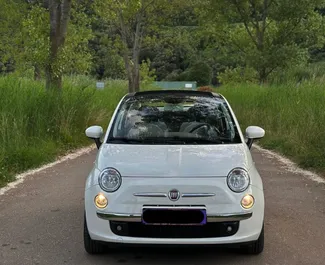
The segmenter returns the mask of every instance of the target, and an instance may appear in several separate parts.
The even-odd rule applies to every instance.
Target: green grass
[[[59,155],[82,146],[93,144],[83,133],[88,126],[95,124],[101,125],[105,128],[118,102],[127,91],[127,81],[105,81],[105,90],[96,90],[95,85],[96,81],[82,76],[67,77],[64,81],[64,87],[60,95],[45,91],[43,82],[37,82],[27,78],[20,78],[13,76],[0,77],[0,186],[4,186],[8,182],[14,180],[15,174],[54,160]],[[249,84],[225,86],[216,90],[225,95],[232,106],[241,125],[243,130],[250,125],[257,125],[263,127],[266,131],[266,137],[259,142],[262,146],[279,152],[289,157],[303,167],[325,173],[325,86],[319,81],[305,82],[298,86],[294,84],[282,85],[261,86]],[[146,86],[146,89],[155,89]]]
[[[86,138],[84,131],[89,125],[98,124],[106,127],[119,99],[127,92],[127,83],[123,81],[107,81],[104,90],[100,91],[95,89],[95,81],[84,77],[69,77],[64,80],[64,87],[61,94],[44,91],[44,82],[37,82],[27,78],[18,78],[14,76],[0,77],[0,186],[4,186],[8,182],[12,181],[15,174],[36,167],[53,160],[67,151],[93,143]]]
[[[228,86],[218,89],[228,100],[235,112],[238,119],[241,124],[243,131],[250,125],[257,125],[263,127],[266,132],[266,137],[259,142],[263,147],[279,152],[290,158],[304,168],[308,169],[312,169],[321,173],[325,173],[325,86],[320,82],[305,82],[298,85],[293,84],[272,86],[244,85],[236,85]]]

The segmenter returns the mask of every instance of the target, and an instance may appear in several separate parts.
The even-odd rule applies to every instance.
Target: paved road
[[[293,174],[284,170],[276,159],[254,150],[253,155],[264,181],[266,205],[266,242],[264,254],[257,256],[245,256],[221,249],[171,250],[159,249],[155,250],[141,249],[120,250],[113,254],[107,254],[99,256],[88,256],[83,249],[82,229],[83,219],[83,198],[84,180],[92,165],[95,155],[95,151],[71,161],[64,162],[52,168],[31,176],[22,184],[0,197],[0,265],[19,265],[42,264],[54,265],[71,264],[81,265],[86,264],[99,264],[160,265],[170,264],[185,265],[261,264],[265,265],[270,264],[274,265],[299,264],[325,265],[325,189],[324,184],[318,184],[301,175]]]

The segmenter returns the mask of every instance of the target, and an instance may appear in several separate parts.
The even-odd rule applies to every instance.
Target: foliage
[[[14,61],[14,57],[19,51],[19,47],[20,43],[19,41],[20,37],[21,23],[21,19],[26,13],[26,3],[18,0],[0,0],[0,37],[0,72],[10,72],[14,71],[15,67]]]
[[[237,67],[235,68],[227,68],[224,72],[219,74],[219,81],[223,84],[230,84],[249,83],[258,83],[258,77],[257,73],[255,69],[246,67],[247,68],[241,67]]]
[[[303,64],[291,67],[285,71],[277,71],[272,74],[269,79],[269,83],[274,85],[289,84],[297,85],[305,81],[312,82],[310,81],[320,83],[325,79],[325,63],[323,62],[317,62],[319,63],[314,63],[307,65]]]
[[[223,0],[206,1],[211,8],[207,11],[201,10],[204,15],[210,14],[210,19],[203,18],[215,26],[216,33],[222,40],[223,46],[236,51],[238,55],[245,66],[253,67],[258,73],[260,82],[265,82],[269,74],[278,69],[282,69],[307,59],[308,51],[309,48],[318,46],[324,42],[324,26],[323,17],[316,11],[315,7],[323,5],[325,1],[319,0],[314,0],[310,1],[300,0],[294,2],[289,0],[284,1],[270,0],[249,0],[241,1],[233,0],[229,1]]]
[[[140,65],[144,62],[151,61],[150,71],[154,70],[158,81],[166,80],[177,81],[187,80],[191,66],[198,62],[205,62],[211,69],[212,79],[208,82],[218,86],[221,80],[232,78],[239,80],[235,74],[240,70],[249,73],[254,69],[260,82],[271,81],[273,73],[282,72],[286,69],[305,65],[309,62],[324,62],[324,9],[315,7],[324,5],[324,0],[299,1],[259,0],[232,1],[220,0],[208,0],[198,1],[140,0],[134,1],[122,0],[86,1],[73,1],[65,48],[61,50],[54,68],[58,74],[89,74],[98,79],[112,78],[116,79],[128,79],[133,88],[137,88],[141,80]],[[32,68],[38,76],[46,64],[49,51],[49,11],[43,7],[43,1],[0,0],[2,7],[0,14],[3,23],[0,29],[0,65],[6,72],[17,70],[21,72]]]
[[[140,81],[140,53],[144,45],[151,42],[152,31],[155,31],[158,22],[162,12],[164,9],[166,1],[164,0],[158,0],[154,1],[150,0],[140,0],[136,1],[120,0],[116,1],[110,0],[94,0],[94,9],[101,18],[112,26],[117,29],[120,51],[124,60],[125,67],[129,83],[129,92],[139,91]]]
[[[29,11],[26,18],[22,20],[22,35],[21,35],[24,45],[22,48],[22,53],[17,56],[16,55],[16,59],[19,70],[25,70],[30,68],[35,69],[36,67],[44,69],[48,58],[50,42],[49,41],[49,33],[50,29],[48,21],[49,21],[49,14],[47,10],[39,5],[34,5]]]
[[[83,6],[76,4],[72,6],[70,23],[68,27],[68,34],[63,48],[61,49],[53,67],[56,74],[67,74],[74,73],[79,74],[84,73],[88,73],[91,63],[92,58],[88,46],[88,42],[93,36],[90,26],[91,21],[86,14]],[[23,21],[22,40],[24,43],[22,53],[20,59],[20,67],[27,69],[31,67],[37,67],[44,70],[45,66],[47,65],[50,51],[50,40],[49,13],[47,9],[39,5],[35,5],[30,8],[27,16]]]
[[[174,80],[181,79],[183,78],[178,76],[184,71],[187,70],[191,63],[196,61],[194,57],[197,51],[193,43],[194,36],[190,33],[194,33],[188,29],[167,28],[167,29],[161,31],[159,40],[155,43],[150,52],[145,53],[152,61],[152,67],[156,69],[157,75],[157,80]]]
[[[92,57],[91,52],[88,46],[89,40],[93,38],[93,33],[91,27],[91,18],[87,16],[85,6],[74,4],[71,10],[71,16],[65,45],[60,58],[60,63],[63,67],[62,68],[62,73],[65,74],[88,74],[90,70]]]
[[[189,68],[187,76],[188,81],[196,81],[198,86],[202,86],[209,85],[211,84],[212,74],[212,70],[208,64],[204,62],[198,62],[194,64]]]
[[[140,71],[141,83],[142,86],[146,86],[154,82],[156,78],[155,71],[155,69],[151,70],[150,68],[151,62],[149,58],[147,61],[143,61],[140,67]]]
[[[91,74],[96,78],[101,79],[109,78],[114,79],[127,79],[126,71],[123,59],[120,53],[115,41],[106,34],[102,34],[96,31],[96,37],[92,41],[90,45],[93,50],[93,65]]]

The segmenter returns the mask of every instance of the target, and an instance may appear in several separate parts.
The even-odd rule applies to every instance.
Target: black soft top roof
[[[210,97],[214,97],[220,99],[224,99],[221,95],[217,93],[204,91],[188,90],[153,90],[149,91],[143,91],[132,93],[127,94],[126,98],[127,97],[141,97],[153,95],[166,95],[173,96],[171,95],[179,96],[183,96],[181,95],[188,96],[195,96]]]

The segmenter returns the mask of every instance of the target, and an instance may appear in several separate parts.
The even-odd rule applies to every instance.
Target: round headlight
[[[235,168],[228,174],[227,181],[228,186],[232,191],[237,192],[241,192],[245,191],[248,187],[250,183],[250,178],[248,172],[243,169],[239,168]]]
[[[112,168],[106,168],[100,173],[99,180],[99,184],[102,189],[107,192],[113,192],[119,189],[120,185],[121,187],[122,179],[120,174],[116,169]]]

